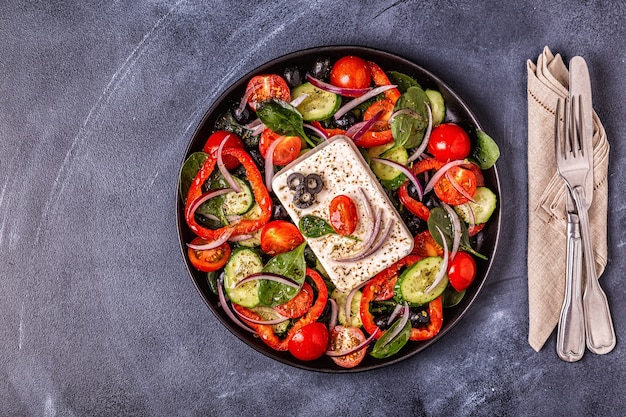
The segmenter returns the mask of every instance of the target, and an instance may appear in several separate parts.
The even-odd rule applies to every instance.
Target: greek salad
[[[492,168],[499,156],[498,146],[485,132],[461,126],[448,118],[445,98],[438,89],[422,85],[410,74],[383,68],[382,63],[351,54],[334,59],[321,54],[311,66],[289,65],[282,72],[251,75],[244,91],[215,122],[202,149],[189,154],[180,170],[179,187],[184,224],[192,236],[184,247],[190,266],[204,275],[229,320],[276,351],[286,351],[298,361],[331,361],[341,368],[357,368],[367,356],[371,362],[396,356],[409,344],[434,338],[441,330],[448,309],[458,304],[475,281],[478,263],[487,259],[476,244],[498,205],[497,191],[485,184],[484,171]]]

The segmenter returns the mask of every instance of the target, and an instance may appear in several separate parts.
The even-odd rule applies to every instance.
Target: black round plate
[[[193,239],[193,234],[187,227],[183,214],[184,208],[179,198],[177,205],[177,220],[181,250],[191,277],[200,294],[212,312],[234,335],[259,352],[280,362],[303,369],[324,372],[357,372],[391,365],[413,356],[441,339],[467,312],[479,293],[484,284],[493,261],[499,236],[501,207],[500,200],[500,188],[497,170],[495,166],[485,172],[485,182],[498,196],[498,206],[490,221],[479,235],[477,250],[488,256],[489,261],[477,261],[477,277],[460,303],[455,307],[444,310],[444,324],[438,335],[433,339],[422,342],[410,342],[395,356],[381,360],[367,356],[359,366],[349,369],[339,367],[328,357],[309,362],[303,362],[296,359],[287,352],[278,352],[268,347],[258,338],[243,330],[232,322],[218,305],[218,297],[210,290],[205,273],[200,272],[191,266],[187,257],[185,243]],[[434,74],[406,59],[390,53],[366,47],[348,46],[330,46],[307,49],[295,52],[277,58],[257,68],[244,76],[225,91],[208,110],[199,124],[181,162],[180,166],[191,153],[201,150],[206,140],[213,130],[218,117],[238,102],[243,95],[248,81],[254,75],[266,73],[282,74],[285,67],[296,65],[305,70],[311,67],[314,61],[321,56],[329,56],[333,61],[345,55],[355,55],[375,62],[386,71],[398,71],[411,76],[418,81],[423,88],[433,88],[441,91],[446,103],[446,120],[457,123],[471,131],[480,130],[481,126],[469,108],[457,94]]]

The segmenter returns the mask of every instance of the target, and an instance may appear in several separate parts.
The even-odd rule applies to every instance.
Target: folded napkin
[[[539,351],[554,330],[558,322],[565,290],[566,248],[566,185],[556,171],[554,136],[555,112],[557,99],[567,97],[569,85],[568,70],[560,55],[554,55],[546,46],[536,63],[527,61],[528,82],[528,208],[529,212],[528,247],[529,341],[532,348]],[[593,115],[594,131],[593,143],[594,157],[594,195],[589,214],[596,269],[599,277],[607,263],[607,218],[609,146],[604,129],[595,111]]]

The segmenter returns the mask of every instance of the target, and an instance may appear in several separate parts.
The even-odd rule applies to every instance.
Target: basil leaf
[[[299,224],[299,228],[303,236],[310,238],[318,238],[328,234],[334,234],[336,233],[332,226],[322,218],[312,215],[306,215],[300,218]]]
[[[395,354],[407,343],[410,337],[411,329],[411,323],[409,319],[400,332],[392,339],[389,337],[401,323],[401,319],[397,319],[391,326],[376,342],[370,354],[372,356],[379,359],[386,358]]]
[[[181,168],[179,176],[179,189],[181,198],[184,204],[186,200],[189,189],[195,177],[204,164],[209,154],[202,152],[195,152],[188,157]]]
[[[396,147],[403,146],[408,149],[413,148],[419,145],[423,139],[424,133],[428,123],[427,109],[425,103],[430,102],[428,97],[424,91],[419,87],[413,86],[408,88],[406,92],[400,96],[394,108],[394,113],[403,110],[408,110],[412,114],[398,114],[391,120],[390,124]]]
[[[303,243],[292,251],[276,255],[265,265],[262,271],[277,274],[291,279],[303,285],[306,275],[306,263],[304,254],[306,243]],[[273,307],[284,303],[288,301],[298,293],[298,289],[276,282],[268,280],[261,280],[259,283],[259,299],[261,304]]]
[[[303,120],[302,116],[295,107],[288,103],[278,99],[272,98],[261,103],[257,108],[257,115],[268,128],[278,134],[289,136],[299,136],[312,146],[317,146],[307,136],[304,131],[303,124]]]
[[[442,207],[435,207],[430,212],[428,223],[428,229],[434,239],[442,248],[444,244],[448,247],[452,247],[454,233],[453,230],[453,224],[446,210]],[[473,249],[469,241],[469,237],[466,224],[462,221],[460,221],[462,235],[460,241],[460,248],[465,251],[471,253],[481,259],[487,260],[487,257]],[[445,238],[445,243],[441,238],[440,234],[437,230],[437,225],[443,233]]]

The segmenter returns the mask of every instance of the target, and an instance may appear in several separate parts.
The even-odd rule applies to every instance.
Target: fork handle
[[[583,256],[585,267],[586,276],[585,281],[585,287],[583,299],[585,318],[586,339],[587,347],[591,352],[598,354],[606,354],[614,349],[616,342],[616,338],[607,298],[598,281],[595,265],[587,208],[585,204],[585,194],[582,185],[574,188],[574,196],[580,221],[582,235],[583,249]]]
[[[580,233],[580,223],[577,215],[573,213],[568,213],[567,247],[566,290],[558,327],[556,348],[558,356],[563,360],[569,362],[574,362],[581,359],[585,350],[585,326],[582,299],[582,245]]]

